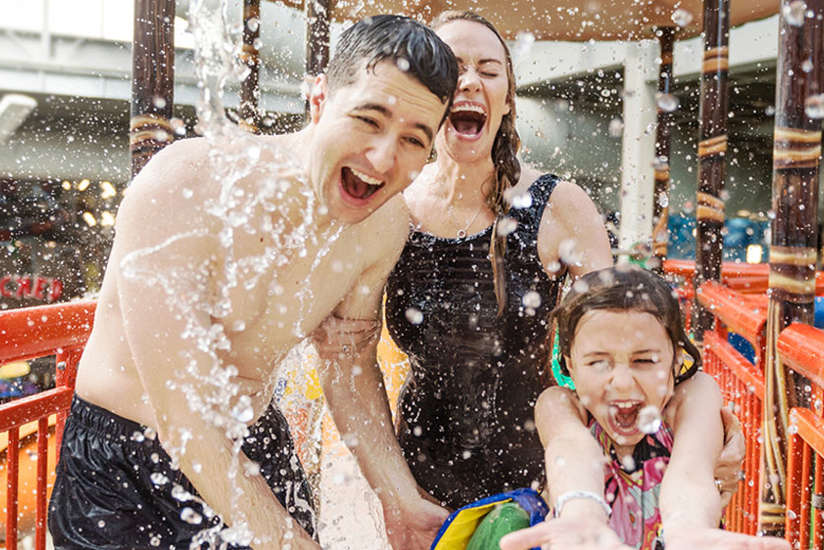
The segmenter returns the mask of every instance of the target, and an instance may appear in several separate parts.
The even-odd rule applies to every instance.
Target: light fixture
[[[763,247],[759,244],[751,244],[747,246],[746,253],[746,262],[752,264],[761,263],[763,255]]]
[[[37,104],[36,100],[29,96],[18,94],[5,94],[0,101],[0,144],[4,144],[22,124]]]

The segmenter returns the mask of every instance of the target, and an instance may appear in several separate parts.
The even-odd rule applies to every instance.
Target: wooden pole
[[[249,68],[249,72],[245,79],[241,82],[240,125],[252,133],[260,133],[261,119],[259,109],[260,91],[259,84],[260,62],[260,55],[257,44],[260,34],[260,0],[244,0],[243,11],[243,43],[241,57],[241,61]]]
[[[759,517],[759,529],[768,534],[782,535],[785,521],[784,498],[788,412],[790,407],[810,405],[809,381],[783,367],[777,356],[776,345],[779,332],[792,322],[812,323],[814,315],[815,275],[817,256],[817,217],[819,172],[822,133],[820,120],[810,118],[805,111],[806,99],[822,92],[823,34],[824,0],[806,0],[806,9],[794,11],[787,0],[782,0],[780,24],[776,86],[776,106],[774,140],[771,238],[764,410],[763,419],[764,449]]]
[[[172,115],[174,95],[174,30],[175,0],[135,0],[135,11],[133,45],[132,87],[130,133],[131,174],[134,178],[154,154],[173,141],[174,133],[170,123]]]
[[[314,77],[324,72],[328,65],[330,57],[330,11],[330,0],[307,0],[305,5],[307,22],[306,37],[306,71],[307,77]],[[309,114],[308,97],[305,106],[305,114],[307,121]]]
[[[656,142],[655,148],[656,156],[654,178],[655,182],[654,195],[653,228],[653,253],[657,260],[655,269],[661,273],[667,254],[667,248],[669,239],[668,224],[669,201],[668,190],[670,171],[670,165],[669,161],[671,137],[672,113],[659,105],[657,109],[657,119]],[[660,59],[658,93],[662,95],[672,94],[673,67],[673,52],[676,29],[672,27],[663,27],[658,29],[660,49]]]
[[[724,220],[724,203],[720,196],[725,179],[727,139],[728,95],[729,0],[705,0],[703,13],[704,47],[701,86],[698,156],[699,160],[696,218],[697,225],[696,242],[696,271],[694,284],[696,289],[705,281],[720,280],[723,240],[722,231]],[[694,309],[697,315],[694,323],[696,339],[703,340],[703,332],[713,327],[713,314],[705,309],[696,301]]]

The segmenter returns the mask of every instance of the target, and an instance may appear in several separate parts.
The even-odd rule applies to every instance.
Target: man
[[[80,363],[76,389],[50,506],[49,525],[56,548],[189,548],[191,544],[228,542],[232,548],[316,548],[310,495],[282,415],[270,402],[277,363],[294,345],[321,325],[372,326],[377,322],[383,284],[406,239],[409,218],[398,193],[408,185],[426,161],[456,85],[458,66],[450,50],[430,30],[403,16],[378,16],[359,22],[343,33],[327,75],[317,77],[310,99],[312,120],[298,133],[274,137],[251,136],[222,144],[217,155],[205,139],[184,140],[162,150],[135,179],[119,211],[116,236],[98,304],[94,328]],[[383,504],[389,537],[395,549],[426,548],[446,513],[421,497],[396,443],[374,354],[374,339],[368,332],[348,349],[355,356],[373,358],[358,364],[344,360],[321,373],[333,414]]]

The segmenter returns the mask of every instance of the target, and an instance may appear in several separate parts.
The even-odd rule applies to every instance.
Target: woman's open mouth
[[[608,419],[613,431],[619,435],[630,436],[639,433],[638,420],[639,414],[643,406],[643,401],[627,400],[625,401],[614,401],[609,403],[608,412]]]
[[[370,176],[353,168],[347,167],[343,167],[341,173],[341,187],[347,197],[358,201],[365,201],[384,186],[384,182],[376,178]]]
[[[480,135],[486,121],[487,116],[482,106],[471,103],[460,103],[452,107],[449,117],[449,123],[454,130],[458,135],[467,139],[477,139]]]

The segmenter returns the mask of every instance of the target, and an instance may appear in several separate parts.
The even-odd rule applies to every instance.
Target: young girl
[[[698,371],[700,354],[684,333],[678,303],[667,283],[652,273],[630,266],[621,266],[588,273],[577,281],[553,315],[558,327],[564,367],[574,381],[575,392],[560,388],[546,389],[536,406],[536,424],[543,440],[549,423],[542,411],[546,400],[572,399],[589,431],[589,443],[598,447],[604,460],[604,483],[599,491],[574,490],[559,493],[550,486],[551,503],[555,518],[531,528],[508,535],[501,542],[501,549],[512,550],[548,544],[553,548],[627,548],[654,550],[666,543],[667,549],[690,548],[790,549],[784,540],[750,537],[717,529],[723,509],[709,458],[722,450],[721,394],[711,377]],[[679,394],[679,384],[691,377],[695,383],[712,385],[713,402],[692,403]],[[701,422],[702,439],[677,436],[687,422]],[[552,449],[546,449],[546,468],[564,469]],[[685,368],[685,355],[692,360]],[[697,433],[694,427],[683,433]],[[612,531],[605,529],[606,518]]]

